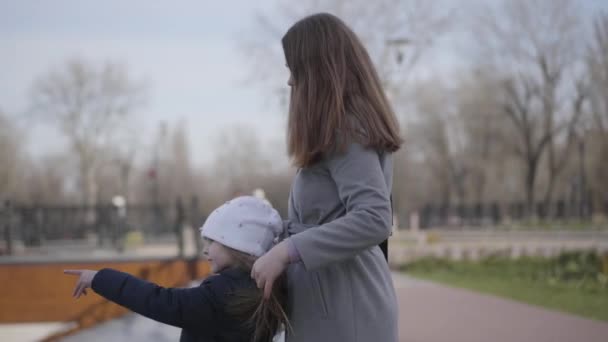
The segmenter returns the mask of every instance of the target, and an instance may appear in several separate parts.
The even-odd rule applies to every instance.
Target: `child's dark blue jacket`
[[[231,342],[250,342],[254,331],[242,327],[242,322],[236,320],[225,313],[224,309],[230,293],[238,289],[256,287],[255,281],[245,272],[235,268],[229,268],[204,280],[200,286],[192,288],[164,288],[122,272],[111,269],[103,269],[97,272],[92,282],[92,289],[102,296],[135,312],[160,322],[182,328],[180,341]]]

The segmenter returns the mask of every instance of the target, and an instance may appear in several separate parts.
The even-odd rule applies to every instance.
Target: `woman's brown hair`
[[[320,160],[324,155],[334,150],[343,151],[347,142],[355,141],[378,150],[394,152],[401,146],[402,140],[399,135],[399,124],[383,90],[380,80],[367,51],[355,33],[340,19],[330,14],[322,13],[306,17],[292,26],[282,38],[282,44],[287,64],[291,72],[293,83],[290,102],[287,139],[288,153],[297,167],[307,167]]]
[[[287,284],[285,272],[274,282],[270,298],[266,301],[263,297],[263,289],[256,288],[246,289],[239,289],[232,293],[227,305],[226,312],[230,314],[242,323],[244,328],[252,328],[254,332],[251,342],[271,342],[273,337],[282,325],[287,329],[291,329],[287,316],[284,310],[287,300]],[[235,262],[233,266],[238,268],[249,274],[256,259],[255,257],[231,248],[224,246]]]

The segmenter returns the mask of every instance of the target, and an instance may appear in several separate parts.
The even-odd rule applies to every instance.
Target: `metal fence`
[[[430,203],[422,207],[418,214],[421,228],[456,226],[480,226],[485,225],[494,226],[509,222],[518,222],[527,220],[533,217],[541,221],[564,221],[571,220],[586,221],[591,220],[594,214],[602,214],[608,217],[608,200],[603,205],[594,207],[591,201],[583,202],[577,202],[561,200],[549,203],[536,203],[531,213],[524,202],[502,203],[495,202],[491,203],[481,203],[466,205],[443,205]]]
[[[113,204],[103,204],[92,207],[82,206],[22,205],[6,201],[0,205],[0,255],[12,254],[14,242],[18,241],[26,247],[37,247],[57,241],[80,241],[94,239],[97,247],[109,246],[120,251],[124,246],[125,236],[130,232],[140,232],[147,242],[168,237],[178,244],[178,254],[183,255],[184,246],[183,231],[185,226],[199,228],[204,220],[197,197],[192,197],[188,204],[179,199],[172,203],[118,206]],[[500,204],[496,202],[454,206],[427,204],[418,211],[419,227],[423,228],[444,227],[467,227],[498,226],[507,222],[520,222],[532,217],[551,222],[575,220],[588,222],[593,214],[601,213],[608,218],[608,200],[602,207],[593,207],[590,202],[576,202],[560,200],[547,205],[541,202],[535,206],[533,215],[529,215],[523,202]],[[197,254],[201,249],[201,239],[195,239]],[[409,224],[409,220],[400,220],[403,228]]]
[[[14,241],[19,241],[26,247],[37,247],[53,241],[64,240],[81,240],[95,238],[97,247],[106,246],[112,246],[121,250],[126,234],[133,231],[139,232],[148,240],[174,235],[181,245],[184,226],[188,225],[199,227],[204,219],[198,204],[198,199],[194,196],[187,206],[179,199],[173,203],[119,206],[111,204],[104,204],[91,207],[83,206],[20,205],[5,201],[0,207],[0,228],[3,244],[0,249],[0,254],[12,254]],[[201,248],[197,240],[197,251]],[[181,252],[184,246],[178,246]]]

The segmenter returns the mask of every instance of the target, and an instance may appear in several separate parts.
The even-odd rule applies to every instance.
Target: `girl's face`
[[[203,251],[211,265],[211,273],[217,273],[228,267],[233,265],[234,261],[231,255],[225,246],[215,241],[211,240],[205,240],[205,247]]]

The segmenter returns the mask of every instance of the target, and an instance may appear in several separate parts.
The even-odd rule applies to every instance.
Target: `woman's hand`
[[[74,298],[78,298],[82,295],[87,295],[86,289],[91,287],[92,281],[97,272],[92,270],[64,270],[64,274],[75,275],[80,277],[77,282],[72,295]]]
[[[272,248],[265,254],[256,260],[252,268],[251,277],[256,281],[258,288],[263,289],[264,291],[264,298],[266,299],[270,298],[272,287],[274,282],[286,268],[289,262],[289,258],[287,245],[288,241],[284,240]]]

